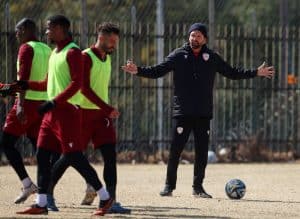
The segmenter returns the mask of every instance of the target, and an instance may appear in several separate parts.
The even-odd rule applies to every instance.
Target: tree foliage
[[[232,24],[255,25],[278,25],[280,22],[280,4],[281,0],[215,0],[215,18],[216,24]],[[136,12],[137,21],[144,22],[154,22],[156,17],[156,0],[86,0],[87,6],[87,17],[90,22],[107,20],[120,21],[131,21],[132,17],[132,10],[134,5]],[[9,3],[11,18],[17,20],[23,17],[30,17],[36,19],[44,19],[48,16],[54,14],[64,14],[73,20],[77,20],[81,19],[81,6],[82,0],[25,0],[1,0],[0,6],[1,14],[1,18],[4,18],[4,12],[5,4]],[[208,22],[208,0],[191,0],[187,1],[177,0],[164,0],[165,23],[189,23],[198,21],[203,22]],[[292,25],[298,25],[300,18],[299,10],[300,8],[300,2],[297,0],[286,0],[288,7],[288,23]]]

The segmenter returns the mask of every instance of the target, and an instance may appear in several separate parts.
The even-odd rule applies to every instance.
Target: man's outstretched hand
[[[275,72],[274,66],[267,66],[265,61],[264,63],[263,61],[263,64],[257,68],[257,76],[265,77],[270,78],[272,78],[274,76]]]
[[[137,64],[135,64],[130,60],[128,60],[126,65],[125,65],[121,67],[124,71],[129,73],[132,74],[136,74],[138,73],[138,69],[136,65]]]

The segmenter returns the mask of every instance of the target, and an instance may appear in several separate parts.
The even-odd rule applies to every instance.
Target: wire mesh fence
[[[151,155],[154,159],[164,159],[164,153],[170,145],[172,121],[171,116],[173,88],[172,73],[167,74],[162,80],[162,85],[156,80],[137,78],[123,72],[120,68],[129,58],[134,60],[138,65],[152,65],[158,63],[158,39],[163,39],[163,50],[164,56],[188,40],[187,31],[190,24],[197,21],[208,22],[207,1],[191,1],[191,5],[182,4],[181,1],[164,1],[164,15],[163,34],[158,34],[157,29],[159,25],[156,20],[157,12],[156,1],[122,1],[118,0],[80,1],[76,0],[54,1],[39,1],[29,0],[25,6],[24,1],[8,1],[1,3],[2,19],[0,34],[0,62],[1,82],[11,81],[16,78],[16,70],[15,66],[18,46],[14,34],[14,26],[17,20],[23,17],[34,17],[39,27],[39,39],[45,42],[44,25],[46,17],[52,14],[61,13],[68,15],[72,21],[72,32],[74,39],[83,49],[95,42],[96,36],[96,27],[99,22],[111,20],[119,25],[121,30],[121,36],[117,51],[112,55],[112,77],[110,89],[110,103],[121,111],[121,116],[115,123],[118,136],[118,149],[121,155],[120,160],[127,161],[133,159],[140,161],[146,161]],[[264,61],[275,66],[277,72],[273,80],[258,78],[240,81],[232,81],[218,75],[215,82],[214,105],[214,118],[211,123],[212,131],[210,148],[215,151],[222,147],[235,148],[253,148],[253,146],[273,152],[286,152],[291,151],[300,152],[300,144],[298,110],[300,106],[299,95],[299,82],[297,78],[299,73],[300,29],[297,25],[288,25],[266,24],[256,25],[257,21],[250,23],[241,24],[237,21],[226,25],[220,21],[214,26],[215,34],[215,39],[212,45],[231,65],[247,68],[256,68]],[[235,1],[215,1],[216,11],[227,8],[230,15],[229,5]],[[3,125],[5,114],[11,105],[12,99],[7,105],[2,101],[0,105],[1,125]],[[27,149],[29,142],[24,138],[19,142],[19,147],[24,148],[24,153],[31,154],[31,149]],[[185,150],[189,152],[193,150],[193,140],[192,135]],[[82,8],[86,8],[87,15],[93,19],[82,19]],[[183,13],[175,13],[180,9]]]

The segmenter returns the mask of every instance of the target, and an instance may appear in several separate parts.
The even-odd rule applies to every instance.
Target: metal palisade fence
[[[211,150],[217,150],[224,147],[233,148],[244,147],[250,149],[253,145],[275,152],[295,151],[300,152],[298,110],[300,106],[298,77],[300,60],[300,34],[299,27],[259,26],[250,28],[241,26],[226,25],[215,27],[215,37],[214,48],[230,65],[246,68],[256,68],[264,61],[276,67],[276,74],[273,79],[259,78],[247,80],[231,81],[218,74],[215,82],[214,105],[214,118],[211,124]],[[158,36],[155,23],[136,23],[133,27],[132,23],[117,22],[121,30],[121,36],[117,51],[112,56],[112,77],[110,89],[110,103],[121,112],[121,116],[115,123],[118,136],[118,150],[125,153],[127,158],[143,161],[150,156],[161,156],[166,149],[170,147],[172,121],[171,117],[173,88],[172,73],[167,74],[163,79],[163,85],[156,80],[135,77],[123,72],[120,67],[130,58],[139,65],[153,65],[157,63],[157,45],[158,39],[163,39],[163,47],[164,57],[188,40],[187,31],[190,24],[165,24],[163,34]],[[10,81],[16,78],[16,71],[15,66],[18,46],[11,28],[3,27],[0,33],[0,62],[1,82]],[[87,44],[91,45],[95,42],[96,36],[95,31],[97,24],[88,24]],[[72,29],[74,40],[80,44],[81,36],[80,23],[72,22]],[[0,107],[1,111],[1,124],[3,125],[5,114],[8,109],[2,100]],[[186,151],[193,151],[193,138],[191,137],[186,147]],[[40,26],[40,39],[45,41],[43,30],[43,22],[39,22]]]

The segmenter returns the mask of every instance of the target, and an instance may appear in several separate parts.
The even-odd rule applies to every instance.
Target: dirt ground
[[[118,169],[119,173],[118,186],[118,200],[125,206],[132,209],[131,215],[109,214],[105,218],[261,218],[300,218],[300,162],[296,163],[276,164],[209,164],[206,172],[205,187],[208,192],[213,195],[213,199],[206,199],[196,198],[191,195],[192,173],[193,169],[193,165],[180,165],[178,173],[178,179],[177,188],[173,193],[173,197],[160,197],[158,193],[163,187],[166,169],[166,165],[119,165]],[[18,210],[23,209],[31,204],[34,200],[34,196],[30,197],[24,204],[16,205],[13,202],[14,198],[18,195],[21,185],[11,167],[3,166],[0,169],[0,218],[92,218],[91,214],[97,205],[98,199],[94,202],[92,206],[81,206],[80,203],[84,194],[85,186],[83,179],[71,168],[69,168],[57,187],[55,193],[57,204],[60,209],[60,212],[49,212],[48,216],[21,216],[14,214]],[[224,190],[224,186],[227,181],[233,178],[239,178],[243,180],[248,188],[245,197],[241,200],[231,200],[227,198]],[[36,166],[28,166],[27,168],[34,179],[36,178]],[[102,173],[102,166],[97,164],[96,168],[98,173]]]

